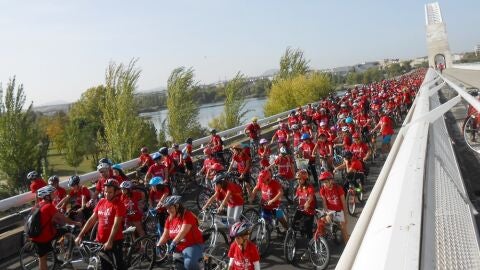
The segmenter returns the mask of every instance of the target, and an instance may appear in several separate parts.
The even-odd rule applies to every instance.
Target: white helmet
[[[44,198],[46,196],[50,195],[56,190],[53,186],[49,185],[47,185],[37,190],[37,196],[40,198]]]
[[[127,180],[125,181],[124,181],[120,184],[120,188],[125,189],[131,189],[132,187],[133,186],[131,181]]]
[[[110,169],[110,165],[107,163],[100,163],[97,167],[97,171],[101,171],[107,169],[107,170]]]
[[[349,131],[349,128],[347,126],[343,126],[342,129],[343,132],[345,132]]]

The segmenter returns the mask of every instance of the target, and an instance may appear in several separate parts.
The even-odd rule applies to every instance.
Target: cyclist
[[[251,190],[250,181],[251,158],[249,154],[244,153],[242,148],[238,143],[231,148],[233,152],[232,161],[227,171],[228,172],[230,172],[235,164],[236,164],[236,168],[238,172],[239,174],[240,172],[239,180],[241,181],[245,181],[247,188],[247,190]]]
[[[366,160],[367,161],[371,154],[371,150],[366,143],[361,141],[360,136],[360,134],[356,133],[355,132],[352,136],[353,142],[350,146],[348,150],[353,154],[354,158],[355,158],[361,161],[365,165]]]
[[[158,214],[157,215],[161,230],[163,230],[166,219],[168,215],[165,208],[162,205],[166,198],[171,195],[171,191],[169,187],[165,183],[161,177],[153,177],[149,183],[150,187],[149,194],[149,201],[150,207],[156,210]]]
[[[227,218],[228,224],[232,224],[238,221],[240,217],[243,210],[244,201],[243,196],[242,187],[235,183],[226,180],[226,174],[217,174],[214,179],[213,183],[215,187],[215,193],[211,196],[202,209],[204,211],[209,207],[211,203],[215,200],[219,203],[218,212],[221,212],[227,204]]]
[[[179,150],[179,146],[177,143],[173,143],[175,144],[172,144],[172,153],[170,154],[170,158],[174,161],[174,165],[175,165],[177,171],[184,173],[185,173],[185,169],[184,165],[181,161],[181,156],[183,155],[182,151]]]
[[[172,176],[175,174],[176,170],[176,166],[174,161],[170,155],[167,147],[161,147],[159,150],[159,152],[161,156],[161,161],[165,167],[167,171],[167,176],[164,177],[164,178],[168,183],[170,181]]]
[[[303,221],[304,225],[303,227],[306,232],[307,239],[311,239],[313,235],[313,224],[315,212],[316,205],[315,190],[312,184],[310,184],[308,180],[309,176],[307,171],[302,169],[296,173],[296,178],[299,184],[296,191],[296,196],[298,199],[298,208],[294,215],[293,224],[297,224],[298,221]]]
[[[101,199],[96,206],[92,215],[88,220],[75,240],[78,246],[80,245],[85,234],[91,230],[98,220],[98,224],[96,240],[100,243],[104,244],[103,249],[108,254],[114,258],[117,268],[121,270],[126,269],[123,259],[123,232],[122,228],[124,219],[126,216],[126,210],[125,206],[121,201],[118,193],[119,189],[119,185],[117,180],[111,178],[105,183],[104,198]],[[101,256],[101,269],[105,270],[114,269],[110,263]]]
[[[167,252],[170,253],[180,253],[183,255],[184,263],[184,268],[190,270],[199,270],[199,261],[202,259],[204,242],[202,234],[198,226],[198,221],[195,215],[184,207],[181,202],[181,196],[168,196],[162,206],[166,208],[169,215],[165,223],[165,228],[162,235],[157,244],[158,247],[165,244],[170,240]]]
[[[315,153],[314,155],[315,144],[312,142],[311,137],[308,133],[304,133],[301,138],[302,142],[299,147],[299,155],[304,158],[309,160],[308,164],[308,168],[310,171],[314,179],[317,179],[317,175],[315,163]]]
[[[281,141],[286,142],[288,142],[289,138],[289,136],[286,125],[287,124],[281,123],[278,126],[278,131],[277,129],[272,137],[271,142],[272,146],[273,145],[275,141],[276,139],[280,145],[280,143]]]
[[[257,247],[254,243],[249,240],[249,236],[251,228],[250,224],[244,222],[238,222],[233,225],[230,230],[230,238],[235,240],[231,243],[228,254],[229,260],[228,270],[260,270],[260,255]]]
[[[288,117],[288,125],[291,129],[294,124],[298,125],[299,123],[299,119],[295,112],[296,111],[291,111]]]
[[[150,166],[154,164],[154,162],[152,158],[149,153],[148,148],[144,146],[140,149],[141,153],[141,154],[139,157],[139,161],[138,166],[140,166],[136,169],[137,173],[140,173],[145,174]]]
[[[45,182],[39,175],[36,171],[32,171],[27,174],[27,180],[29,180],[31,182],[29,187],[30,187],[31,192],[36,195],[37,195],[38,188],[39,189],[47,185]],[[38,198],[37,199],[38,201]]]
[[[213,165],[220,162],[213,156],[213,154],[211,148],[205,148],[203,152],[205,156],[205,160],[204,160],[202,169],[196,174],[200,175],[205,174],[207,179],[213,179],[213,172],[210,170]]]
[[[48,184],[53,187],[55,188],[54,194],[52,202],[57,208],[58,209],[63,213],[66,211],[66,205],[61,206],[60,208],[60,203],[66,196],[66,190],[63,188],[59,186],[59,177],[56,175],[52,175],[48,180]]]
[[[260,164],[262,168],[267,167],[271,164],[268,163],[271,161],[269,161],[271,153],[271,150],[269,146],[268,142],[269,141],[264,138],[261,138],[259,142],[260,146],[257,152],[258,152],[258,156],[260,157]]]
[[[363,189],[365,178],[365,168],[363,162],[355,158],[353,158],[353,153],[347,150],[344,154],[344,163],[339,165],[340,166],[335,167],[334,172],[335,172],[341,169],[345,168],[347,173],[347,179],[350,180],[346,182],[344,186],[345,192],[348,188],[348,185],[349,181],[353,181],[356,178],[360,179],[361,184]],[[353,184],[357,185],[357,182]]]
[[[295,153],[298,148],[300,144],[301,140],[302,134],[298,125],[296,124],[295,124],[291,127],[292,129],[293,145]]]
[[[153,177],[160,177],[163,179],[167,179],[168,175],[167,169],[163,163],[162,162],[160,153],[156,152],[157,153],[154,153],[152,157],[155,163],[151,166],[149,168],[145,176],[145,183],[150,181],[149,180]]]
[[[253,117],[250,124],[248,124],[244,130],[244,133],[248,135],[250,139],[250,141],[257,144],[261,134],[261,129],[259,125],[257,123],[258,118],[257,117]]]
[[[325,133],[325,134],[329,132],[329,130],[328,126],[326,122],[320,122],[318,128],[317,127],[317,132],[316,136],[317,134],[317,138],[319,134]]]
[[[100,178],[97,180],[93,197],[92,199],[93,201],[88,202],[87,205],[88,207],[92,206],[99,196],[103,196],[104,189],[104,185],[108,179],[113,178],[113,174],[110,163],[102,162],[97,166],[97,170],[100,174]]]
[[[211,129],[210,134],[211,132],[211,138],[209,144],[210,147],[212,151],[212,155],[219,160],[223,162],[224,161],[223,154],[223,142],[220,136],[215,133],[217,133],[216,129]]]
[[[320,228],[319,231],[324,231],[325,223],[334,221],[340,223],[340,227],[345,244],[347,243],[348,239],[347,225],[347,221],[345,213],[347,212],[345,198],[345,193],[343,188],[339,185],[334,182],[334,178],[333,174],[328,171],[324,171],[320,176],[319,180],[324,181],[324,185],[320,189],[320,196],[323,202],[323,206],[328,212],[327,216],[319,220],[317,226]]]
[[[376,126],[372,129],[372,132],[376,131],[374,130],[380,129],[380,132],[383,137],[382,142],[382,154],[387,155],[390,149],[390,144],[392,137],[394,133],[393,125],[393,121],[388,115],[388,111],[382,112],[384,111],[380,111],[380,119]]]
[[[119,183],[120,184],[125,181],[129,180],[128,175],[127,177],[123,170],[120,164],[115,164],[110,168],[112,168],[112,172],[113,172],[112,176],[113,176],[112,178],[116,179]]]
[[[80,186],[80,177],[75,175],[70,177],[68,181],[68,185],[70,188],[69,192],[62,201],[60,201],[57,207],[65,207],[70,200],[69,218],[78,221],[82,222],[90,217],[92,210],[90,207],[87,207],[87,202],[89,202],[91,195],[90,190],[84,186]]]
[[[180,160],[180,164],[181,164],[185,167],[186,171],[186,172],[189,176],[192,175],[193,170],[194,170],[192,158],[193,144],[193,139],[191,138],[187,138],[185,147],[182,150],[182,154]]]
[[[302,122],[302,126],[300,131],[302,134],[307,133],[311,136],[309,137],[313,137],[313,132],[311,126],[309,125],[307,120],[303,120]]]
[[[285,230],[288,229],[288,224],[284,212],[279,208],[283,194],[283,189],[281,185],[278,181],[272,179],[272,176],[269,170],[265,169],[260,172],[258,176],[257,184],[254,188],[250,195],[250,202],[253,202],[256,194],[259,190],[261,193],[261,198],[262,203],[261,210],[261,217],[272,217],[273,214],[281,224]]]
[[[281,146],[280,150],[280,154],[275,160],[273,164],[268,167],[277,166],[278,170],[278,174],[289,182],[290,188],[293,188],[294,182],[294,176],[295,171],[294,166],[294,162],[292,158],[288,153],[286,148]]]
[[[41,233],[37,236],[30,239],[32,241],[39,259],[39,270],[48,270],[47,261],[47,254],[53,250],[52,241],[57,236],[57,231],[54,224],[70,224],[78,226],[81,226],[81,223],[73,221],[61,214],[52,202],[56,198],[54,193],[56,189],[52,186],[48,185],[40,188],[36,191],[37,197],[41,201],[33,208],[39,208],[40,214]]]
[[[143,193],[138,191],[134,191],[133,188],[132,181],[126,180],[120,184],[122,194],[120,198],[121,201],[124,205],[126,209],[126,213],[125,224],[130,224],[135,226],[137,232],[140,237],[146,234],[143,229],[142,220],[143,214],[140,209],[144,209],[138,205],[145,199]]]

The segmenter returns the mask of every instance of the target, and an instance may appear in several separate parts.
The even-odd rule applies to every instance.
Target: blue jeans
[[[184,249],[182,253],[183,254],[184,264],[184,268],[187,270],[199,270],[199,262],[203,257],[204,244],[197,244]]]

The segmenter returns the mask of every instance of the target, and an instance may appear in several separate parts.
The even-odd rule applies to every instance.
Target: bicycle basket
[[[306,170],[308,169],[309,161],[308,159],[301,158],[297,158],[296,160],[295,158],[296,165],[298,170],[304,169]]]

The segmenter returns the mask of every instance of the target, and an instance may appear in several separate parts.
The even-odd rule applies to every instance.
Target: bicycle
[[[348,181],[348,188],[346,193],[346,197],[347,209],[349,213],[351,216],[355,216],[355,212],[357,208],[357,204],[358,204],[362,203],[364,199],[364,189],[359,177],[356,176],[359,175],[363,175],[363,174],[359,172],[355,172],[354,175],[353,179],[349,180]],[[357,202],[358,199],[358,203]]]
[[[283,189],[285,198],[286,198],[289,204],[291,204],[294,200],[296,189],[297,184],[296,181],[291,180],[291,181],[286,180],[285,178],[278,174],[274,174],[274,175],[272,178],[280,183]],[[293,183],[293,184],[291,183],[292,181]]]
[[[265,212],[261,215],[257,223],[253,225],[250,236],[250,240],[256,244],[258,248],[261,257],[264,257],[268,252],[270,246],[271,236],[271,232],[275,230],[279,234],[284,234],[280,229],[280,224],[275,216],[275,212],[281,210],[280,208],[276,208],[271,210],[271,214],[265,215]]]
[[[284,255],[288,263],[294,264],[296,257],[301,254],[297,254],[298,249],[297,240],[300,236],[304,238],[309,234],[305,229],[304,224],[306,217],[302,216],[302,217],[294,223],[293,219],[289,222],[291,225],[287,231],[284,241]],[[297,211],[301,211],[303,210],[297,207]],[[301,241],[305,243],[307,241]],[[309,239],[304,239],[307,240]]]

